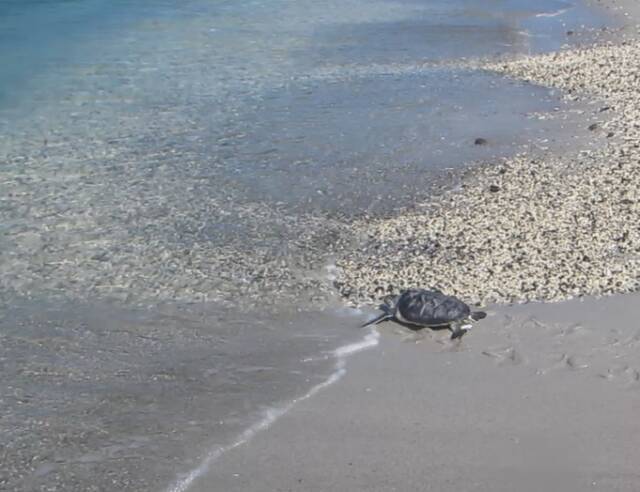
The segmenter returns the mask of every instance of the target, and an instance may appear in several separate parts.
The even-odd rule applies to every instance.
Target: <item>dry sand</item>
[[[382,343],[375,349],[352,357],[345,379],[316,396],[302,402],[254,440],[223,455],[190,490],[197,491],[409,491],[462,491],[639,491],[640,427],[636,414],[640,408],[640,295],[634,294],[602,299],[550,304],[532,304],[496,309],[458,345],[448,341],[448,333],[429,333],[418,343],[398,335],[402,330],[391,324],[381,325]]]

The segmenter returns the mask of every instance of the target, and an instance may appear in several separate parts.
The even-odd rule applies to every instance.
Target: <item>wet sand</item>
[[[199,457],[208,452],[211,443],[230,442],[262,416],[262,409],[272,406],[274,401],[290,401],[311,386],[325,382],[335,371],[335,359],[329,355],[337,345],[361,339],[363,333],[348,329],[357,321],[353,313],[343,310],[281,312],[247,311],[242,313],[213,304],[163,304],[150,309],[126,307],[107,303],[58,302],[22,299],[0,311],[0,372],[1,436],[0,490],[47,491],[161,490],[174,480],[178,471],[197,466]]]
[[[381,346],[351,358],[345,379],[308,400],[299,403],[269,429],[247,444],[225,453],[189,491],[313,491],[474,490],[492,492],[556,490],[566,491],[639,491],[640,429],[636,416],[640,403],[640,324],[640,296],[633,294],[552,304],[532,304],[490,309],[489,316],[458,344],[449,342],[447,333],[425,333],[421,339],[392,324],[380,325]]]

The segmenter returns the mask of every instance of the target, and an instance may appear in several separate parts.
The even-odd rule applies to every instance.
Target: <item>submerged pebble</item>
[[[176,160],[173,147],[151,144],[144,158],[106,136],[104,142],[92,137],[93,154],[77,158],[78,144],[51,133],[44,149],[41,140],[31,143],[15,138],[3,140],[5,161],[0,173],[0,209],[4,212],[0,286],[5,292],[59,294],[81,297],[108,297],[129,302],[150,300],[223,301],[245,296],[262,303],[332,296],[334,287],[352,305],[372,301],[411,286],[434,286],[472,302],[503,302],[564,299],[578,295],[623,292],[638,289],[640,267],[640,231],[636,226],[640,207],[640,95],[632,89],[640,78],[640,42],[627,41],[496,63],[484,63],[481,68],[562,90],[568,99],[598,100],[590,117],[600,120],[602,146],[596,150],[535,157],[525,154],[472,169],[458,188],[398,216],[364,216],[354,220],[338,216],[285,213],[277,204],[267,205],[246,199],[231,181],[211,181],[211,170],[186,153]],[[323,269],[334,260],[337,270],[328,278]],[[140,121],[153,121],[159,115],[141,115]],[[488,143],[482,136],[473,143]],[[221,192],[211,195],[212,186]]]

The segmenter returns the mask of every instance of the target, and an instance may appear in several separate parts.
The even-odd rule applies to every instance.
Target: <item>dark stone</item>
[[[427,255],[434,256],[437,252],[440,247],[440,245],[437,241],[431,240],[429,240],[424,244],[422,248],[423,252],[427,254]]]
[[[498,192],[500,189],[500,187],[496,185],[490,185],[489,190],[491,192]]]
[[[92,260],[99,261],[107,261],[109,258],[109,253],[105,251],[106,252],[101,252],[94,254],[91,258]]]
[[[574,33],[574,31],[570,30],[569,30],[566,32],[567,36],[572,36]]]
[[[608,137],[606,138],[610,138],[614,136],[615,135],[614,132],[608,132],[606,136]]]
[[[486,139],[484,138],[478,137],[480,138],[476,138],[474,142],[475,145],[485,145],[488,143]]]
[[[590,125],[589,125],[588,129],[591,131],[593,131],[597,129],[598,127],[598,123],[594,123]]]

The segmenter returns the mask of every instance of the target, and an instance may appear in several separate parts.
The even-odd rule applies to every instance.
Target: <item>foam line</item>
[[[559,16],[565,13],[570,9],[568,8],[563,8],[565,9],[560,9],[556,11],[552,12],[547,12],[536,14],[535,17],[554,17]]]
[[[166,492],[186,492],[197,479],[207,472],[211,465],[227,452],[246,443],[260,432],[270,427],[273,423],[290,410],[298,403],[308,399],[341,379],[346,372],[346,358],[358,352],[374,347],[379,344],[379,334],[376,330],[372,330],[360,341],[340,347],[332,352],[332,356],[336,359],[335,370],[326,380],[313,387],[304,395],[294,399],[284,405],[267,409],[261,419],[241,433],[234,442],[226,446],[217,447],[210,450],[198,466],[168,488]]]

